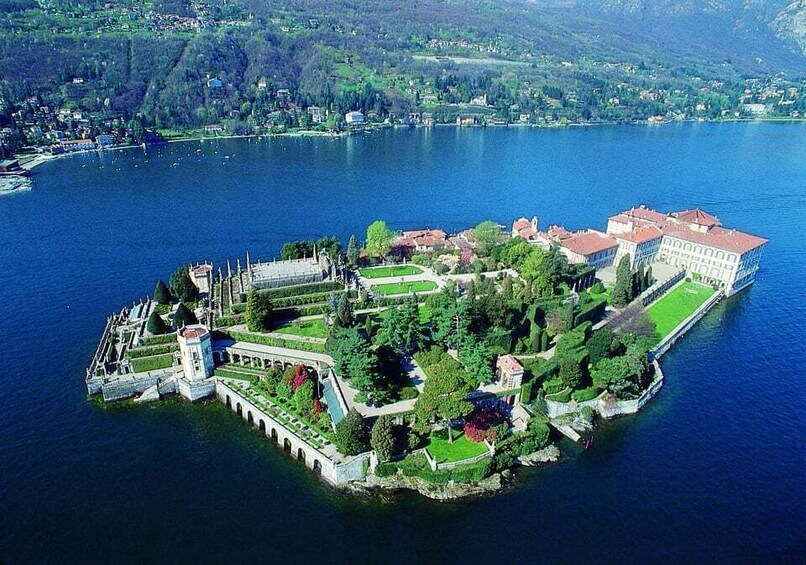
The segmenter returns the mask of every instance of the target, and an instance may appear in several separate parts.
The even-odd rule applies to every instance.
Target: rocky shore
[[[373,474],[368,474],[364,480],[350,483],[346,488],[348,492],[360,495],[372,495],[382,493],[392,493],[402,491],[414,491],[428,498],[439,501],[457,501],[488,497],[505,490],[513,484],[513,474],[511,470],[506,470],[494,474],[480,481],[465,483],[459,483],[452,481],[445,484],[439,484],[414,476],[406,476],[401,473],[390,477],[379,477]],[[539,466],[558,461],[561,457],[560,450],[554,445],[550,445],[545,448],[517,460],[517,464],[523,466]]]

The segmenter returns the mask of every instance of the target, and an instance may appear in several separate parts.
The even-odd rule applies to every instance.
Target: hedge
[[[583,346],[588,337],[590,329],[593,325],[589,322],[586,322],[579,325],[572,330],[565,333],[557,343],[555,355],[560,357]]]
[[[595,297],[592,301],[581,307],[575,316],[575,323],[578,326],[585,322],[589,322],[593,323],[599,320],[604,314],[607,303],[607,299],[602,297]]]
[[[572,392],[572,389],[568,387],[558,392],[553,394],[548,394],[545,398],[547,400],[551,400],[557,402],[565,403],[570,401]]]
[[[541,382],[545,380],[556,372],[557,368],[557,364],[552,360],[537,357],[532,359],[525,359],[520,361],[525,368],[532,376],[531,380],[536,383]]]
[[[260,293],[268,296],[272,299],[275,299],[319,293],[343,289],[343,284],[337,281],[324,281],[324,282],[270,289],[259,290]]]
[[[575,402],[579,403],[591,400],[598,396],[598,390],[594,387],[587,388],[575,391],[572,393],[571,397]]]
[[[317,304],[317,305],[280,308],[274,310],[273,316],[278,319],[291,319],[306,316],[325,314],[329,311],[329,306],[326,304]]]
[[[237,315],[235,316],[217,316],[215,319],[215,323],[216,327],[226,327],[236,325],[243,323],[243,315]]]
[[[277,347],[293,349],[311,352],[325,353],[325,345],[322,343],[317,343],[277,338],[269,336],[258,334],[239,332],[228,332],[229,336],[234,340],[260,344]]]
[[[529,404],[532,401],[534,381],[530,381],[522,385],[521,390],[521,403]]]
[[[150,347],[146,347],[131,349],[127,352],[126,357],[132,359],[153,356],[169,353],[176,351],[179,347],[174,333],[174,343]]]
[[[257,375],[251,375],[236,371],[230,370],[223,368],[216,368],[215,371],[215,375],[220,377],[237,379],[247,381],[251,383],[255,383],[259,380]]]
[[[176,333],[162,334],[164,335],[148,336],[143,338],[142,342],[144,346],[149,346],[153,345],[173,343],[177,341]]]
[[[565,388],[563,381],[559,378],[554,378],[544,382],[542,387],[547,394],[549,395],[557,393],[561,391]]]
[[[414,455],[397,462],[382,463],[377,466],[375,472],[378,477],[387,477],[395,475],[399,470],[405,477],[416,477],[435,484],[446,484],[452,480],[461,483],[480,481],[491,473],[492,461],[487,459],[471,464],[463,465],[447,470],[432,471],[423,455]]]
[[[487,334],[486,340],[492,352],[502,354],[507,354],[512,351],[513,343],[513,338],[511,332],[502,328],[496,328]]]

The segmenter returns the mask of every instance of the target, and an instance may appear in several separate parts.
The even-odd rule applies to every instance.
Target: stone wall
[[[257,428],[284,450],[290,451],[292,457],[303,461],[308,468],[319,474],[322,479],[333,485],[338,485],[356,478],[363,477],[364,459],[360,456],[338,464],[324,453],[298,436],[295,432],[289,429],[253,404],[245,397],[226,384],[222,379],[216,378],[215,390],[217,398],[239,415],[246,421]]]
[[[665,377],[658,362],[654,359],[655,378],[649,386],[637,399],[616,401],[609,401],[607,391],[602,392],[597,398],[579,403],[574,402],[562,403],[546,399],[546,413],[549,418],[556,418],[564,415],[577,413],[584,407],[589,407],[606,419],[628,414],[635,414],[658,393],[663,386]]]
[[[140,395],[150,387],[156,385],[159,380],[169,378],[172,374],[162,374],[148,375],[141,377],[131,377],[108,382],[101,386],[101,391],[104,401],[109,402]]]

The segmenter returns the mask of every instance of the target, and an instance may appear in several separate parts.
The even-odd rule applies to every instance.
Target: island
[[[362,245],[353,235],[344,249],[336,236],[285,243],[279,260],[257,260],[249,255],[217,267],[208,262],[179,267],[166,282],[158,280],[152,296],[109,316],[86,376],[87,392],[107,402],[129,399],[140,404],[176,394],[190,401],[215,398],[332,486],[363,493],[412,489],[437,500],[491,494],[508,486],[514,466],[543,464],[560,459],[557,441],[564,436],[586,448],[594,439],[597,421],[639,412],[661,389],[665,381],[659,358],[716,304],[753,284],[767,239],[723,226],[719,218],[698,208],[666,214],[642,205],[609,217],[604,231],[593,229],[571,231],[557,224],[542,228],[537,217],[515,219],[510,229],[489,220],[453,235],[434,228],[395,232],[381,219],[369,225]]]

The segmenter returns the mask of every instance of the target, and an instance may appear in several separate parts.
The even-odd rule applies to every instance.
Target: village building
[[[502,355],[497,358],[496,365],[496,379],[503,390],[512,390],[520,388],[523,383],[523,379],[525,371],[523,367],[513,355]]]
[[[718,218],[698,208],[667,214],[641,206],[627,210],[609,218],[607,232],[619,241],[621,255],[630,254],[632,264],[636,266],[657,260],[685,270],[703,282],[721,287],[729,296],[754,282],[763,248],[769,240],[740,231],[723,227]]]
[[[324,281],[331,277],[333,269],[330,261],[325,253],[318,253],[315,249],[312,257],[292,260],[253,263],[247,262],[247,270],[251,288],[257,290],[315,283]]]
[[[438,229],[434,230],[428,229],[423,230],[403,231],[398,237],[394,246],[399,249],[421,253],[431,253],[437,250],[452,248],[453,246],[449,240],[448,236],[445,231]]]

